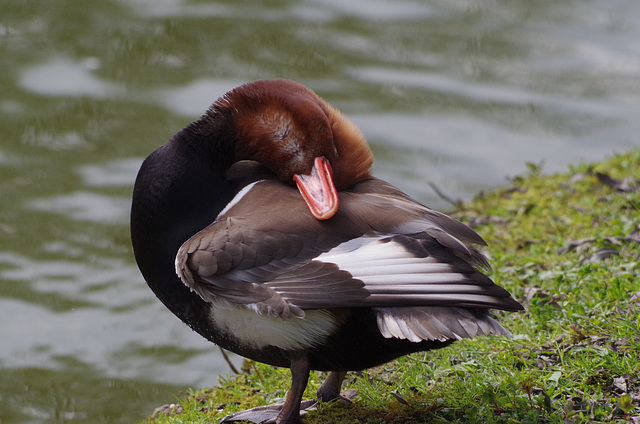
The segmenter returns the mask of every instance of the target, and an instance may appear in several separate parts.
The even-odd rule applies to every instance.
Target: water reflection
[[[596,160],[606,155],[640,145],[640,93],[637,89],[640,72],[640,3],[634,0],[595,1],[584,3],[516,1],[511,2],[322,0],[254,2],[175,0],[105,0],[84,2],[82,8],[69,0],[37,3],[5,2],[0,6],[0,87],[0,322],[0,421],[4,423],[115,423],[136,421],[185,387],[215,384],[217,375],[228,372],[216,349],[183,326],[153,296],[140,277],[132,257],[127,224],[132,183],[141,160],[167,138],[202,113],[215,98],[241,82],[268,77],[287,77],[306,83],[360,125],[376,153],[375,172],[426,203],[444,210],[448,207],[425,182],[433,182],[450,197],[466,199],[525,170],[524,162],[545,162],[543,170],[554,171],[582,160]]]
[[[97,98],[103,98],[117,94],[118,86],[101,80],[92,72],[100,69],[100,59],[93,57],[88,57],[78,61],[69,58],[55,57],[49,62],[37,65],[26,69],[21,72],[20,84],[24,89],[33,93],[45,96],[67,96],[71,97],[86,96]]]

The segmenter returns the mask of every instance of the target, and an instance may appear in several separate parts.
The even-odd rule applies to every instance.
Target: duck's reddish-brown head
[[[284,182],[295,183],[314,217],[320,220],[331,218],[338,210],[339,202],[338,192],[360,181],[369,178],[373,155],[359,129],[340,113],[303,85],[287,80],[263,80],[243,85],[230,91],[214,105],[232,114],[234,131],[236,160],[255,160],[269,168]]]

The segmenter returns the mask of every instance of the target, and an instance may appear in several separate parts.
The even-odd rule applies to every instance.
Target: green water
[[[450,197],[463,199],[506,182],[506,178],[525,171],[525,162],[542,163],[545,171],[556,171],[583,160],[593,160],[640,145],[640,3],[635,0],[596,0],[587,2],[354,0],[220,2],[167,0],[0,1],[0,423],[130,423],[140,419],[185,388],[216,384],[217,376],[229,372],[216,347],[207,344],[164,309],[143,282],[132,258],[128,230],[130,188],[142,158],[200,114],[215,98],[241,82],[268,77],[291,78],[308,85],[360,125],[376,153],[375,172],[436,209],[450,208],[427,183],[432,182]]]

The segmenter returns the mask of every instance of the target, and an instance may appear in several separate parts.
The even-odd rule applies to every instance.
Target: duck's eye
[[[283,141],[287,138],[291,131],[289,127],[287,127],[283,129],[277,129],[279,130],[274,133],[274,141],[278,142],[282,142]]]
[[[286,140],[292,129],[293,124],[291,118],[286,114],[278,112],[272,114],[272,111],[268,111],[267,113],[263,113],[258,121],[253,123],[253,125],[257,131],[269,136],[273,142],[280,142]]]

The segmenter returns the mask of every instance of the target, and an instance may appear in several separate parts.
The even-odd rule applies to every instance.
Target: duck
[[[486,275],[490,266],[482,249],[487,243],[472,228],[419,202],[391,184],[372,176],[373,154],[358,126],[304,85],[287,79],[254,80],[233,89],[215,101],[201,118],[182,129],[143,160],[134,185],[131,212],[130,230],[135,259],[145,281],[162,303],[193,330],[220,347],[257,362],[290,369],[292,383],[283,403],[251,409],[224,418],[222,422],[241,420],[287,424],[299,424],[306,407],[302,397],[312,370],[329,372],[312,403],[344,399],[340,391],[347,372],[371,368],[407,354],[443,348],[458,340],[484,335],[508,336],[512,335],[491,314],[490,310],[519,311],[524,307]]]

